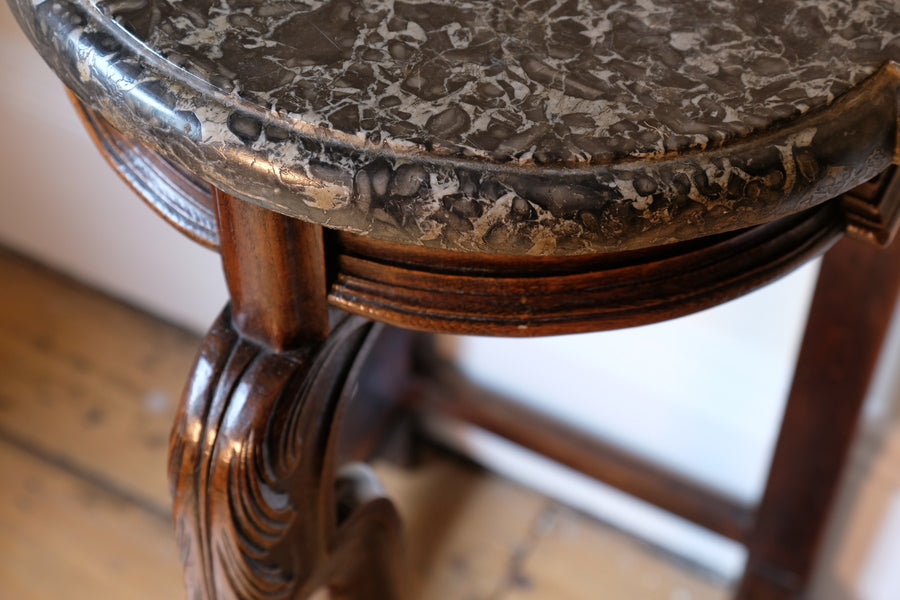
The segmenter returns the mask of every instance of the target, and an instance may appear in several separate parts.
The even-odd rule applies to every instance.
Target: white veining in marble
[[[26,31],[66,84],[118,127],[225,190],[290,215],[379,238],[467,251],[563,254],[629,249],[688,239],[763,222],[816,205],[885,169],[896,152],[898,71],[891,61],[900,59],[900,14],[895,0],[780,0],[611,2],[607,0],[331,0],[262,2],[255,0],[47,0],[37,3],[9,0]]]

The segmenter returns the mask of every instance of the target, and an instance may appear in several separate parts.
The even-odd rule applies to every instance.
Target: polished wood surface
[[[789,398],[765,493],[748,539],[749,558],[747,571],[738,594],[740,600],[759,598],[788,599],[798,597],[806,586],[818,552],[818,548],[856,431],[856,427],[877,361],[900,294],[900,246],[895,244],[885,251],[856,240],[845,240],[832,250],[823,261]]]
[[[241,334],[275,350],[292,348],[305,343],[322,341],[327,337],[329,330],[325,260],[322,228],[280,215],[216,191],[220,249],[230,295],[235,325]]]
[[[368,339],[381,331],[371,321],[337,312],[329,320],[322,228],[276,214],[216,191],[220,247],[232,302],[206,336],[184,395],[171,439],[169,468],[176,526],[183,557],[189,597],[212,599],[307,598],[324,588],[339,598],[399,600],[406,597],[401,565],[403,556],[399,517],[369,467],[339,454],[345,402],[354,395],[362,364],[375,344]]]
[[[185,565],[188,596],[209,599],[280,598],[307,598],[324,585],[347,600],[403,598],[400,573],[401,548],[399,516],[366,467],[337,464],[336,441],[341,422],[337,417],[347,374],[369,335],[372,324],[357,317],[343,319],[324,342],[313,340],[284,352],[273,351],[246,338],[233,327],[231,311],[226,311],[212,328],[202,346],[176,420],[170,451],[170,474],[178,539]]]
[[[329,303],[348,311],[402,327],[451,333],[517,336],[551,335],[635,326],[686,315],[732,299],[768,283],[823,252],[844,233],[885,244],[897,229],[900,204],[896,178],[884,177],[879,184],[865,184],[836,200],[801,213],[750,229],[641,251],[604,253],[572,257],[539,257],[455,252],[367,239],[353,234],[322,230],[324,248],[311,251],[327,255],[324,265]],[[212,248],[221,245],[218,231],[210,232],[209,215],[219,210],[211,192],[197,188],[192,175],[167,162],[146,146],[128,139],[76,100],[86,125],[108,160],[144,199],[177,228]],[[260,235],[256,252],[267,246],[272,252],[259,253],[310,264],[306,246],[289,247],[277,229],[303,228],[302,222],[272,213]],[[233,208],[244,212],[263,211],[250,204]],[[222,258],[234,262],[240,254],[233,250]],[[321,282],[321,272],[312,279]]]
[[[165,469],[167,441],[181,388],[200,342],[199,338],[0,250],[0,409],[0,565],[0,597],[24,600],[94,600],[112,598],[167,600],[184,596],[181,568],[171,517]],[[379,462],[375,467],[403,516],[411,594],[416,600],[489,600],[493,598],[579,600],[593,597],[600,579],[612,598],[670,600],[673,594],[690,593],[695,600],[725,600],[727,589],[675,558],[539,495],[445,455],[425,449],[419,466],[407,470]],[[617,560],[597,562],[594,556],[615,556]]]
[[[139,142],[123,135],[113,127],[98,113],[88,108],[70,90],[69,97],[84,125],[101,154],[119,175],[145,202],[171,225],[193,240],[211,249],[216,249],[218,245],[218,235],[214,202],[209,185]]]
[[[861,240],[843,239],[824,258],[764,497],[758,507],[746,506],[604,442],[587,436],[576,427],[559,423],[510,399],[473,384],[442,360],[429,365],[410,408],[425,414],[446,416],[484,429],[743,544],[748,548],[748,567],[735,596],[737,600],[795,600],[804,596],[852,444],[861,410],[900,294],[900,246],[883,250]],[[871,188],[896,192],[896,184],[882,181]]]
[[[576,427],[559,422],[518,402],[470,382],[450,364],[441,361],[430,366],[428,376],[420,378],[418,391],[409,409],[425,414],[448,417],[483,429],[566,466],[738,542],[745,542],[753,515],[753,508],[744,505],[714,490],[663,468],[612,444],[591,436]]]
[[[422,331],[524,336],[567,333],[639,325],[688,314],[738,296],[781,276],[832,246],[842,235],[886,245],[897,231],[900,188],[893,167],[879,180],[805,212],[742,231],[645,250],[572,257],[535,257],[461,253],[376,241],[300,222],[213,190],[218,224],[217,239],[233,302],[208,337],[188,389],[172,444],[172,479],[190,593],[209,598],[288,596],[306,598],[322,585],[351,599],[368,595],[388,600],[402,596],[398,520],[387,499],[352,491],[378,489],[368,473],[336,493],[343,467],[384,447],[404,402],[415,410],[436,411],[466,419],[748,545],[749,566],[737,597],[741,600],[799,598],[803,593],[855,423],[896,295],[896,257],[842,242],[826,261],[765,499],[755,511],[598,441],[589,440],[510,403],[466,388],[412,358],[413,336],[391,329],[401,345],[377,366],[393,374],[389,392],[341,409],[343,389],[352,389],[362,374],[363,339],[339,333],[349,322],[368,332],[368,320],[328,312],[329,304],[364,317]],[[288,461],[297,432],[279,416],[309,405],[309,428],[302,436],[303,460],[269,482],[259,476]],[[291,542],[273,541],[263,490],[273,488],[289,497],[282,517]],[[269,461],[249,477],[249,491],[235,501],[226,482],[259,456]],[[375,518],[354,518],[339,498],[361,498],[360,515],[376,501]],[[818,372],[831,373],[839,382],[822,388]],[[339,534],[339,514],[356,525]],[[812,428],[810,415],[834,417]],[[241,458],[232,448],[248,448],[250,459]],[[841,410],[820,411],[824,402],[837,404]],[[150,150],[127,146],[129,157]],[[866,302],[879,298],[875,317]],[[348,417],[348,435],[336,415]],[[308,390],[317,381],[325,381],[315,394]],[[859,295],[845,294],[847,284]]]
[[[523,336],[555,335],[631,327],[683,316],[734,299],[782,276],[824,251],[838,239],[844,227],[842,212],[833,203],[772,223],[735,233],[642,251],[560,258],[456,253],[380,242],[345,234],[336,234],[337,273],[329,297],[333,304],[345,310],[402,327],[456,334]]]

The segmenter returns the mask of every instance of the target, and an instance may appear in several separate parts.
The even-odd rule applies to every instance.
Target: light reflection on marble
[[[545,254],[566,254],[642,247],[744,227],[817,204],[884,169],[895,156],[898,74],[889,61],[900,60],[900,9],[895,0],[646,0],[638,3],[591,0],[309,0],[305,1],[197,0],[8,0],[34,43],[68,86],[122,129],[226,190],[291,215],[385,239],[461,250]]]

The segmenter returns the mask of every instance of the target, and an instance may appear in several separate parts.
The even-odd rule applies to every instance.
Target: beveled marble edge
[[[86,2],[8,0],[18,20],[44,58],[66,85],[119,129],[224,190],[284,214],[381,239],[465,251],[557,255],[634,249],[729,231],[800,211],[829,199],[879,173],[897,158],[900,67],[891,62],[828,108],[761,135],[740,139],[720,149],[588,167],[556,168],[486,163],[480,160],[450,159],[421,151],[397,152],[396,148],[362,147],[347,139],[324,139],[320,132],[217,91],[189,73],[170,67],[161,57],[150,53]]]

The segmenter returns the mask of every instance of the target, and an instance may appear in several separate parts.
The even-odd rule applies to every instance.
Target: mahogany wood
[[[737,297],[780,277],[824,251],[838,239],[844,227],[843,217],[836,204],[827,204],[797,215],[739,232],[648,250],[573,257],[530,257],[460,253],[382,242],[344,233],[336,234],[337,272],[329,294],[331,303],[345,310],[399,326],[428,331],[462,334],[518,336],[554,335],[637,326],[689,314]]]
[[[337,442],[338,460],[340,464],[369,460],[376,455],[402,465],[410,465],[415,462],[419,438],[416,415],[409,410],[404,401],[415,390],[416,374],[420,367],[418,357],[423,345],[423,334],[376,323],[373,334],[361,352],[367,356],[367,360],[357,362],[346,378],[354,384],[340,408],[342,423]]]
[[[321,227],[286,217],[215,190],[220,237],[220,249],[234,312],[235,325],[245,335],[277,350],[282,350],[307,341],[324,339],[328,332],[328,318],[325,258]]]
[[[885,247],[890,244],[896,234],[900,220],[900,181],[897,165],[892,165],[882,176],[856,187],[843,195],[840,200],[842,208],[846,216],[848,235],[866,241]]]
[[[819,543],[854,435],[861,410],[888,326],[894,313],[900,288],[900,246],[894,245],[885,251],[854,240],[845,240],[835,247],[823,261],[768,483],[748,540],[749,558],[747,571],[737,596],[738,600],[798,598],[809,579]]]
[[[173,432],[170,453],[170,473],[177,530],[184,562],[189,597],[208,600],[282,598],[305,598],[324,586],[340,599],[402,599],[400,521],[391,503],[386,499],[365,466],[348,467],[354,455],[375,447],[358,439],[383,422],[381,401],[369,403],[361,413],[370,418],[368,432],[356,425],[354,440],[341,433],[347,405],[359,406],[360,381],[364,392],[397,391],[363,367],[370,352],[384,347],[370,321],[340,313],[328,314],[321,228],[272,213],[216,191],[221,251],[232,303],[207,336],[186,391]],[[402,380],[403,361],[391,371]],[[403,338],[387,347],[404,348]]]
[[[400,327],[454,333],[523,336],[559,334],[634,326],[681,316],[730,300],[772,281],[830,247],[843,232],[884,245],[892,238],[900,218],[900,184],[892,167],[889,177],[861,186],[833,201],[799,214],[745,230],[646,250],[567,257],[537,257],[453,252],[374,240],[348,233],[324,231],[329,304]],[[209,232],[209,216],[216,208],[208,189],[198,188],[195,177],[158,156],[151,148],[125,138],[93,111],[79,104],[85,123],[106,156],[128,182],[176,227],[193,235],[202,230],[201,241],[212,246],[219,245],[218,232]],[[303,260],[304,248],[284,248],[298,260]],[[195,222],[190,215],[207,215]],[[283,216],[282,223],[299,222]]]
[[[746,230],[646,250],[571,257],[534,257],[457,253],[371,240],[347,233],[329,232],[204,188],[191,175],[116,132],[102,118],[82,107],[82,116],[104,154],[134,189],[180,230],[221,252],[233,303],[206,337],[172,437],[170,475],[191,598],[304,598],[322,585],[348,600],[402,598],[398,517],[365,467],[355,462],[374,453],[399,419],[396,398],[408,397],[414,335],[338,312],[328,313],[328,304],[376,320],[424,331],[530,336],[626,327],[684,315],[741,295],[776,278],[830,247],[843,233],[883,245],[892,240],[900,220],[900,183],[895,172],[817,208]],[[843,242],[825,258],[766,494],[756,513],[716,493],[466,384],[442,369],[421,374],[432,379],[418,389],[422,408],[467,420],[748,545],[751,560],[737,596],[741,600],[798,598],[805,586],[875,361],[900,287],[900,248],[881,254],[856,242]]]
[[[384,322],[413,329],[454,333],[521,336],[562,334],[634,326],[682,316],[740,296],[779,277],[828,248],[845,228],[844,208],[837,203],[829,203],[791,217],[742,231],[645,250],[569,257],[541,257],[463,253],[371,240],[353,234],[325,231],[329,304]],[[79,105],[84,121],[107,158],[143,198],[175,226],[200,239],[210,246],[219,246],[219,233],[210,233],[206,220],[191,222],[184,216],[216,209],[208,190],[197,190],[191,175],[158,156],[151,148],[125,138],[89,108]],[[857,214],[881,214],[868,196],[862,195],[854,206]],[[878,218],[858,219],[860,235],[868,235]],[[303,248],[283,248],[285,259],[305,260]],[[291,227],[298,220],[272,216],[272,227]],[[893,198],[886,208],[895,212],[896,202]],[[245,210],[263,211],[249,204]]]
[[[218,249],[218,235],[214,204],[209,185],[191,173],[174,164],[140,142],[123,135],[99,114],[86,106],[70,90],[69,97],[82,121],[102,155],[120,176],[148,205],[173,226],[193,240],[211,249]]]
[[[709,488],[569,426],[502,396],[475,385],[447,364],[435,364],[421,381],[413,402],[414,408],[426,414],[452,418],[486,430],[582,473],[736,541],[744,542],[753,519],[753,510]]]
[[[351,600],[394,600],[404,597],[400,581],[400,527],[398,515],[364,469],[339,469],[336,440],[341,427],[340,406],[346,397],[347,377],[355,362],[366,359],[361,350],[371,332],[371,323],[355,316],[341,319],[325,342],[310,341],[285,352],[275,352],[248,339],[233,328],[231,312],[226,310],[207,336],[197,360],[176,421],[170,449],[170,475],[178,540],[182,551],[189,597],[208,600],[287,598],[304,598],[324,586]]]

